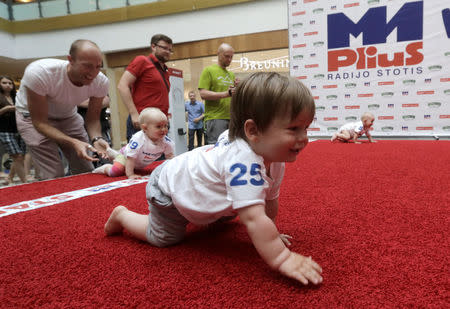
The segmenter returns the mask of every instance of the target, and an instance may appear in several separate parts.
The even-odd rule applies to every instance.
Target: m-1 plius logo
[[[368,78],[371,74],[375,74],[379,77],[413,75],[423,73],[423,68],[419,64],[423,62],[424,56],[422,52],[423,46],[423,1],[417,1],[404,3],[397,12],[392,12],[385,6],[376,7],[368,9],[356,23],[343,13],[336,13],[327,15],[328,39],[328,80],[363,78]],[[350,46],[350,34],[355,38],[362,36],[362,47],[354,48]],[[395,35],[396,43],[387,53],[387,42],[390,34]],[[374,72],[367,69],[379,69]],[[388,16],[393,16],[389,21]]]

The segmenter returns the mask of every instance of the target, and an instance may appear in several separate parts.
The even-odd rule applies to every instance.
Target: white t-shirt
[[[106,76],[100,72],[90,85],[79,87],[74,85],[69,78],[67,72],[68,61],[56,59],[44,59],[35,61],[28,65],[21,81],[21,86],[16,99],[16,108],[20,113],[28,112],[27,95],[27,87],[39,95],[47,96],[48,108],[48,115],[49,119],[64,119],[74,115],[77,111],[77,105],[91,97],[103,97],[107,95],[109,86],[109,82]]]
[[[168,161],[162,168],[158,184],[162,192],[170,196],[176,208],[186,219],[195,224],[209,224],[224,216],[234,215],[238,209],[257,204],[265,204],[265,200],[272,200],[278,198],[280,187],[284,173],[285,162],[272,163],[270,167],[271,178],[267,176],[262,157],[254,153],[246,141],[238,139],[230,143],[227,139],[221,139],[215,146],[207,145],[182,154]]]
[[[345,124],[339,128],[339,132],[340,132],[344,130],[348,130],[353,136],[353,133],[355,133],[359,136],[363,135],[368,130],[365,130],[362,121],[356,121],[358,122],[353,122]]]
[[[156,143],[149,139],[143,131],[139,131],[134,134],[127,145],[120,151],[127,157],[131,157],[135,159],[135,169],[140,169],[144,168],[148,165],[153,162],[160,157],[163,153],[166,155],[173,154],[175,145],[173,141],[168,137],[166,136],[161,140]]]

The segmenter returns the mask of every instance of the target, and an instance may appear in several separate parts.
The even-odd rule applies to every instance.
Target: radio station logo
[[[327,18],[328,46],[328,72],[336,72],[344,68],[360,70],[383,68],[377,71],[378,76],[398,75],[402,73],[401,67],[419,65],[424,59],[423,50],[423,1],[406,2],[395,12],[388,11],[387,6],[373,7],[367,10],[361,18],[355,22],[342,12],[329,14]],[[395,31],[396,36],[397,48],[392,51],[386,52],[385,44],[389,35]],[[354,37],[362,36],[362,46],[356,48],[350,47],[350,35]],[[409,73],[411,68],[404,68],[404,74]],[[385,71],[385,68],[397,68],[398,72],[391,69]],[[411,72],[421,73],[417,69]],[[392,17],[388,21],[388,15]]]

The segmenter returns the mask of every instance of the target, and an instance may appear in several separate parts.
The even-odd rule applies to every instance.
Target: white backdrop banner
[[[289,16],[290,75],[299,79],[310,88],[315,98],[316,106],[316,120],[312,123],[309,134],[313,136],[331,136],[342,124],[358,120],[365,111],[371,112],[376,116],[372,134],[380,136],[429,136],[433,135],[450,136],[450,0],[405,1],[377,0],[348,1],[326,0],[288,0]]]

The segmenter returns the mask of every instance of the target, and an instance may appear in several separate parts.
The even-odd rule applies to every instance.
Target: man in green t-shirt
[[[230,107],[231,97],[234,92],[235,82],[235,74],[225,69],[231,64],[234,53],[234,49],[229,44],[223,43],[218,47],[218,63],[207,67],[203,70],[200,77],[198,89],[201,97],[205,102],[205,112],[206,140],[205,144],[215,144],[220,134],[228,129],[230,116]]]

